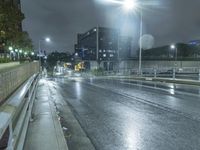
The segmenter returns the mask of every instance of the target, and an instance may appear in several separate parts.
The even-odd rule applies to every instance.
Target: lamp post
[[[116,0],[111,0],[109,1],[116,4],[120,4],[123,8],[123,9],[125,12],[129,12],[138,11],[140,14],[140,28],[139,32],[140,30],[139,45],[139,55],[138,70],[138,74],[141,75],[142,73],[142,43],[143,27],[143,15],[142,8],[140,8],[140,4],[138,0],[124,0],[120,1]]]
[[[176,74],[175,76],[176,72],[177,60],[177,46],[174,44],[173,44],[169,47],[173,50],[175,50],[175,59],[173,73],[173,79],[175,79]]]
[[[140,40],[139,38],[140,42],[139,47],[140,47],[139,54],[139,65],[138,72],[140,76],[142,73],[142,41],[143,27],[143,13],[141,8],[140,15]]]
[[[169,47],[173,50],[175,50],[175,61],[177,61],[177,48],[175,44],[173,44]]]
[[[48,36],[47,38],[41,39],[40,39],[38,43],[39,51],[39,61],[41,67],[41,42],[46,41],[44,42],[50,43],[51,41],[51,40]]]
[[[129,12],[134,11],[138,10],[137,11],[139,12],[140,16],[140,28],[139,33],[140,31],[139,36],[139,55],[138,70],[138,74],[141,75],[142,75],[142,43],[143,27],[143,13],[142,8],[139,8],[139,2],[136,0],[124,0],[123,2],[123,6],[124,10]]]
[[[10,52],[10,59],[12,59],[12,54],[13,48],[14,47],[10,46],[8,48]]]

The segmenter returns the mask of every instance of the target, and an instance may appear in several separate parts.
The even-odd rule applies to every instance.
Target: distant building
[[[193,40],[188,43],[191,45],[196,46],[200,46],[200,40]]]
[[[178,43],[175,45],[176,47],[175,49],[171,49],[170,45],[168,45],[160,47],[144,50],[142,52],[142,59],[147,60],[174,60],[176,56],[178,60],[190,59],[199,58],[200,56],[200,46],[197,45],[199,44],[190,44],[192,43],[186,44],[182,43]]]
[[[121,58],[125,58],[130,56],[131,46],[131,39],[126,37],[120,37],[119,34],[118,30],[109,28],[101,27],[96,27],[83,34],[78,34],[77,37],[77,44],[75,44],[75,52],[82,60],[86,62],[86,68],[91,68],[90,66],[90,62],[92,61],[96,61],[100,66],[106,70],[113,70],[117,64],[120,57]]]

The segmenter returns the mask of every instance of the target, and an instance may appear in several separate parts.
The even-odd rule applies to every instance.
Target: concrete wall
[[[34,74],[39,72],[39,62],[31,62],[33,63],[28,63],[20,66],[16,68],[7,70],[6,72],[1,72],[0,75],[0,104],[14,91],[25,81]]]

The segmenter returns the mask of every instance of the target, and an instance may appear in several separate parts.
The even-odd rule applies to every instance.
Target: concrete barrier
[[[4,102],[7,97],[12,93],[24,82],[34,74],[39,72],[39,63],[37,62],[30,62],[32,63],[28,63],[15,68],[7,71],[5,72],[1,72],[0,75],[0,105]]]

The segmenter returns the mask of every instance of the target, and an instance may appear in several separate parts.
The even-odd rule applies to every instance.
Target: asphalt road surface
[[[98,150],[200,150],[200,87],[171,84],[166,84],[128,80],[121,80],[97,79],[93,78],[89,79],[74,78],[72,79],[54,79],[60,88],[61,92],[67,103],[68,103],[77,119],[94,146]]]

